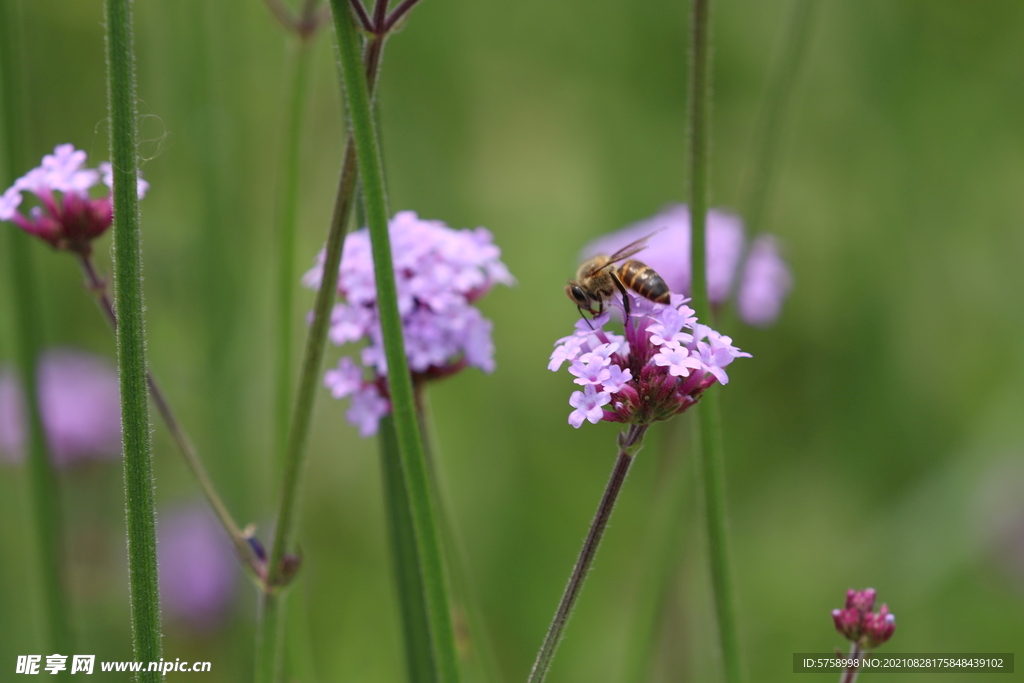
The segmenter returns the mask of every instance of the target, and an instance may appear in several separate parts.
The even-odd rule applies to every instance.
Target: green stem
[[[262,683],[275,683],[279,677],[280,647],[279,611],[283,608],[277,589],[282,577],[282,561],[292,542],[301,476],[305,463],[309,427],[320,377],[320,370],[331,311],[334,301],[346,224],[352,205],[357,174],[354,147],[349,139],[343,164],[329,233],[325,249],[325,259],[322,282],[316,297],[313,320],[308,334],[284,460],[281,494],[274,539],[267,568],[267,590],[263,595],[257,631],[256,663],[256,680]]]
[[[423,608],[424,584],[418,568],[422,563],[416,542],[411,509],[405,492],[407,488],[393,416],[389,415],[381,419],[379,440],[385,505],[392,552],[393,565],[405,645],[408,680],[420,683],[436,683],[438,679],[431,642],[427,611]]]
[[[490,630],[482,612],[478,591],[474,582],[464,542],[447,498],[443,477],[438,460],[436,442],[429,417],[428,403],[424,383],[415,385],[417,414],[423,439],[429,479],[435,498],[443,549],[451,580],[453,614],[463,616],[468,647],[460,648],[460,655],[469,652],[479,668],[479,674],[483,680],[499,683],[502,679],[495,652]]]
[[[843,672],[840,679],[840,683],[855,683],[859,670],[859,666],[848,666]],[[858,643],[852,642],[848,659],[853,660],[860,660],[866,653],[862,651]]]
[[[359,60],[359,39],[352,15],[345,0],[331,0],[345,88],[346,102],[360,167],[364,200],[370,231],[378,305],[388,370],[389,391],[411,518],[423,589],[423,599],[438,679],[446,683],[456,683],[459,673],[439,536],[405,351],[388,232],[388,215],[382,166],[369,91]],[[378,2],[377,10],[387,5],[383,2]]]
[[[699,405],[700,428],[697,435],[700,440],[702,478],[708,538],[708,545],[712,586],[714,592],[719,634],[727,683],[739,683],[742,679],[742,666],[735,606],[733,577],[729,558],[725,488],[724,455],[722,444],[719,391],[708,391]]]
[[[68,600],[61,574],[63,538],[59,489],[47,445],[39,406],[37,360],[44,336],[40,322],[40,298],[37,291],[31,247],[31,237],[19,230],[8,226],[9,274],[13,299],[16,364],[23,384],[30,427],[25,438],[38,559],[44,606],[41,612],[45,637],[44,648],[51,652],[70,652],[71,642],[69,619],[67,613]],[[3,187],[7,187],[17,176],[26,156],[22,146],[26,133],[25,125],[20,23],[16,4],[10,0],[0,0],[0,103],[2,109],[4,154]]]
[[[688,161],[691,232],[691,263],[692,280],[691,285],[693,304],[699,320],[711,321],[706,278],[706,215],[708,207],[709,145],[710,132],[709,105],[711,55],[710,50],[710,0],[691,0],[691,36],[689,75],[689,94],[687,124],[689,136]]]
[[[262,585],[264,569],[248,541],[247,533],[240,529],[219,495],[194,446],[178,420],[152,372],[147,370],[147,386],[151,398],[180,452],[221,524],[231,539],[243,568],[258,585]],[[89,255],[79,255],[79,261],[86,279],[86,287],[94,294],[101,311],[116,334],[118,321],[113,304],[107,292],[106,284],[96,271]]]
[[[275,452],[284,457],[292,393],[292,349],[295,275],[296,229],[298,210],[298,196],[303,116],[306,104],[312,51],[310,38],[300,38],[296,44],[289,105],[283,176],[284,181],[278,219],[278,253],[277,320],[275,326],[278,335],[277,344],[275,395]]]
[[[793,90],[807,45],[813,11],[817,3],[813,0],[793,0],[781,51],[768,77],[765,92],[754,132],[753,145],[755,152],[741,204],[747,225],[755,232],[761,231],[773,177],[773,163],[777,158],[783,136],[782,131],[785,112]]]
[[[293,540],[297,505],[302,471],[305,463],[309,429],[316,392],[320,385],[320,373],[332,307],[335,301],[339,269],[346,228],[353,203],[357,178],[356,149],[350,134],[347,142],[326,245],[322,279],[315,301],[313,318],[307,338],[284,459],[281,494],[274,539],[267,568],[267,589],[261,597],[256,646],[256,680],[260,683],[275,683],[280,673],[281,627],[285,621],[280,614],[283,606],[277,589],[287,580],[282,561]],[[377,79],[384,39],[375,37],[369,42],[364,59],[366,81],[372,89]]]
[[[572,611],[595,556],[612,511],[634,458],[641,448],[647,425],[630,425],[628,430],[619,435],[619,453],[612,473],[567,586],[528,679],[528,683],[543,683],[548,672]]]
[[[690,72],[690,94],[688,106],[690,199],[692,231],[692,285],[694,306],[699,319],[711,321],[706,278],[706,216],[708,204],[711,69],[710,24],[711,0],[692,0]],[[711,575],[726,682],[738,683],[742,678],[733,593],[732,575],[727,545],[724,471],[718,391],[707,391],[698,408],[700,419],[699,434]]]
[[[108,87],[113,175],[114,235],[114,266],[116,305],[119,316],[117,334],[122,413],[122,425],[130,587],[135,661],[158,661],[161,657],[161,634],[156,545],[154,486],[148,412],[141,246],[137,184],[137,138],[131,8],[129,0],[106,0]],[[145,671],[138,675],[143,683],[162,680],[162,673]]]
[[[678,418],[665,424],[658,461],[659,475],[647,532],[643,560],[639,566],[640,578],[632,628],[630,632],[623,681],[643,683],[651,680],[653,665],[657,655],[658,629],[671,598],[681,554],[684,548],[680,520],[687,519],[692,479],[687,454],[680,447],[678,435],[692,428],[691,418]]]

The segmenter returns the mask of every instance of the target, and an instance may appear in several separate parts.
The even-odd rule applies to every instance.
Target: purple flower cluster
[[[63,466],[90,459],[111,459],[119,457],[121,452],[121,421],[118,377],[115,368],[106,360],[90,354],[64,349],[49,350],[41,356],[38,368],[38,396],[45,435],[55,465]],[[12,462],[24,459],[24,445],[28,422],[24,394],[12,372],[0,368],[0,449]]]
[[[601,420],[638,424],[648,424],[669,418],[686,410],[697,402],[705,390],[716,382],[726,384],[729,380],[725,369],[735,358],[751,356],[732,345],[731,339],[698,322],[685,297],[673,293],[670,304],[659,304],[629,293],[632,320],[626,324],[624,336],[603,330],[610,318],[610,310],[591,320],[584,318],[577,322],[574,334],[558,340],[548,365],[549,370],[558,371],[566,361],[570,363],[568,370],[583,390],[573,392],[568,403],[574,408],[567,421],[578,429],[586,419],[595,424]],[[611,305],[623,313],[621,294],[611,299]]]
[[[858,644],[867,650],[871,650],[885,642],[893,635],[896,625],[894,615],[890,613],[886,604],[882,605],[878,612],[872,612],[876,598],[876,590],[869,588],[862,591],[848,590],[844,609],[836,609],[831,612],[837,631],[849,640]]]
[[[779,254],[774,238],[768,235],[760,237],[752,243],[744,258],[745,241],[743,224],[739,217],[717,210],[710,210],[707,215],[706,234],[708,296],[713,307],[718,307],[728,301],[738,280],[737,304],[741,318],[750,325],[767,326],[774,322],[792,285],[792,278],[788,268]],[[595,240],[585,247],[582,255],[584,260],[599,254],[612,254],[628,244],[658,230],[638,258],[660,274],[671,291],[688,295],[691,291],[690,254],[690,215],[687,205],[674,205],[657,215]],[[742,271],[737,279],[742,260]]]
[[[492,324],[472,304],[498,283],[510,285],[515,281],[500,259],[500,250],[487,229],[453,230],[440,221],[422,220],[411,210],[397,213],[390,222],[389,229],[405,348],[414,382],[447,376],[469,365],[490,373],[494,368],[494,349],[491,337]],[[386,362],[378,310],[369,232],[364,228],[346,236],[337,288],[343,300],[333,308],[328,338],[338,346],[365,339],[369,342],[361,351],[359,363],[347,356],[325,374],[325,384],[336,398],[352,397],[347,419],[366,437],[376,433],[379,419],[390,412]],[[322,280],[324,255],[321,251],[317,265],[304,276],[305,285],[318,289]]]
[[[98,169],[83,168],[86,160],[86,152],[75,149],[71,143],[56,146],[53,154],[44,156],[41,165],[33,169],[20,178],[0,196],[0,219],[13,222],[26,232],[41,238],[55,248],[86,254],[91,251],[91,241],[106,231],[112,223],[111,189],[113,182],[112,168],[108,162],[101,163]],[[18,211],[25,191],[38,197],[40,205],[32,207],[27,216]],[[141,199],[148,189],[148,184],[140,178],[138,182],[138,194]],[[104,193],[102,197],[90,198],[90,191],[97,186],[103,186]]]

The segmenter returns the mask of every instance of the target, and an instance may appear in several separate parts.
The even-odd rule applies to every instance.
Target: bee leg
[[[612,275],[612,279],[616,286],[618,288],[622,295],[624,310],[624,327],[631,324],[630,304],[627,292],[620,280],[616,275]]]
[[[577,307],[579,312],[582,318],[587,321],[587,322],[589,326],[592,330],[596,329],[593,326],[591,321],[587,318],[583,311],[582,307],[578,306]]]

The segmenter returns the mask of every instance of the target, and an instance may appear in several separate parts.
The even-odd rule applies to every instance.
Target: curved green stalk
[[[258,618],[256,646],[256,680],[261,683],[275,683],[280,674],[281,635],[284,621],[281,617],[283,606],[279,588],[291,578],[286,575],[285,556],[293,541],[301,475],[305,462],[309,430],[317,389],[320,385],[320,371],[332,308],[335,301],[340,262],[347,224],[352,208],[358,174],[355,146],[350,133],[347,142],[326,245],[322,281],[315,300],[313,319],[308,333],[284,459],[280,501],[274,538],[267,567],[266,591],[262,594]],[[372,89],[376,81],[383,45],[383,38],[374,38],[369,42],[364,59],[366,81]]]
[[[771,186],[773,163],[778,155],[785,114],[806,51],[815,4],[814,0],[794,0],[786,24],[780,51],[768,76],[764,96],[754,131],[752,159],[741,195],[742,214],[748,225],[756,232],[761,230]],[[668,521],[681,518],[687,497],[689,468],[678,468],[679,472],[669,475],[671,486],[661,496],[650,536],[638,606],[631,634],[624,680],[639,683],[650,679],[657,626],[673,585],[672,577],[679,561],[677,526]],[[663,449],[666,455],[675,450],[672,439],[666,439]],[[735,320],[735,312],[725,312],[724,320]],[[669,430],[675,430],[681,423],[677,421],[669,424]]]
[[[699,434],[707,528],[710,569],[726,682],[739,683],[742,673],[733,594],[734,590],[727,543],[724,468],[719,410],[719,391],[707,391],[698,407],[700,425]],[[694,307],[700,320],[711,321],[706,278],[706,215],[708,208],[711,55],[710,40],[710,0],[692,0],[689,110],[688,114],[690,195],[692,231],[692,284]]]
[[[466,650],[477,665],[480,679],[493,683],[501,683],[503,679],[497,659],[491,630],[482,612],[478,590],[473,578],[464,541],[446,495],[438,456],[436,433],[431,424],[428,398],[423,384],[415,386],[417,411],[426,457],[428,473],[435,499],[443,550],[450,580],[453,618],[458,625],[457,616],[461,616],[464,624],[463,637],[469,641],[467,647],[461,647],[458,640],[459,653],[466,662]]]
[[[651,680],[657,654],[658,630],[670,601],[684,547],[680,521],[688,517],[692,476],[692,469],[688,458],[689,450],[680,448],[680,437],[683,432],[692,429],[694,416],[686,416],[669,421],[664,428],[658,456],[658,485],[653,493],[653,502],[641,561],[639,565],[639,579],[622,680],[628,683],[646,683]]]
[[[262,562],[256,555],[249,542],[247,532],[238,526],[218,492],[197,451],[172,409],[170,404],[152,372],[147,370],[147,383],[150,397],[191,472],[226,533],[231,539],[242,567],[258,587],[262,585],[264,580]],[[96,299],[98,305],[115,334],[118,326],[118,318],[106,288],[106,284],[96,271],[89,255],[79,255],[79,262],[86,279],[86,285]]]
[[[528,683],[543,683],[549,670],[560,641],[594,559],[607,524],[630,467],[641,447],[648,425],[631,424],[619,437],[619,452],[611,475],[564,593],[529,676]]]
[[[278,335],[275,377],[275,453],[283,457],[287,440],[293,378],[291,370],[295,275],[295,262],[302,123],[307,96],[312,49],[312,39],[299,37],[295,47],[294,62],[291,85],[282,179],[283,185],[278,218],[278,251],[277,319],[275,326]]]
[[[301,475],[305,462],[307,441],[313,406],[320,378],[320,370],[331,311],[334,301],[345,229],[352,206],[357,174],[354,148],[350,140],[347,146],[325,251],[325,261],[322,282],[316,297],[313,320],[308,335],[284,461],[281,495],[274,538],[267,567],[266,589],[261,598],[256,648],[256,680],[262,683],[275,683],[279,675],[281,634],[281,597],[277,590],[284,578],[282,562],[293,538]]]
[[[346,101],[361,172],[363,195],[370,231],[378,303],[387,363],[391,404],[412,524],[412,532],[423,588],[423,602],[438,681],[454,683],[459,679],[458,666],[439,536],[404,345],[388,231],[388,216],[382,167],[370,96],[359,58],[359,38],[348,4],[342,0],[332,0],[333,14],[345,87]]]
[[[701,470],[708,538],[710,569],[726,682],[739,683],[742,679],[742,663],[738,635],[732,571],[728,547],[727,510],[725,491],[724,456],[721,427],[719,391],[708,391],[698,407],[700,427],[697,433],[701,455]]]
[[[777,159],[781,142],[784,116],[793,90],[806,49],[814,9],[817,3],[813,0],[794,0],[787,22],[786,33],[782,40],[782,48],[769,73],[763,98],[755,128],[753,142],[754,152],[749,173],[741,199],[742,214],[747,224],[755,233],[763,230],[763,222],[773,178],[773,162]]]
[[[130,0],[106,0],[108,85],[113,175],[114,235],[114,266],[116,303],[119,319],[117,338],[122,411],[122,425],[130,587],[135,660],[143,663],[161,659],[161,632],[156,547],[155,511],[147,388],[141,246],[137,184],[137,136],[131,14]],[[160,672],[142,671],[138,680],[144,683],[163,680]]]
[[[437,669],[434,663],[427,612],[422,607],[425,591],[422,575],[417,569],[419,564],[412,515],[406,491],[407,487],[393,415],[388,415],[381,419],[379,429],[379,442],[386,514],[405,649],[408,680],[418,683],[437,683]]]
[[[42,611],[46,651],[67,652],[72,648],[67,611],[68,599],[61,576],[63,539],[59,490],[46,442],[39,405],[37,385],[37,357],[42,346],[43,334],[39,318],[40,307],[29,235],[7,225],[9,255],[8,272],[14,297],[13,306],[15,321],[13,325],[16,363],[23,383],[29,422],[25,442],[27,447],[29,476],[44,604]],[[16,3],[11,0],[0,0],[0,103],[2,107],[4,158],[2,186],[7,187],[17,176],[26,158],[22,143],[26,133],[21,69],[20,32]]]

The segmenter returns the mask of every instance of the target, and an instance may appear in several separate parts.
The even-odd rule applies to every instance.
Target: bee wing
[[[667,229],[667,225],[654,231],[620,249],[610,256],[608,261],[596,268],[586,274],[588,276],[592,276],[616,263],[624,260],[638,253],[646,248],[648,240],[655,235]]]

